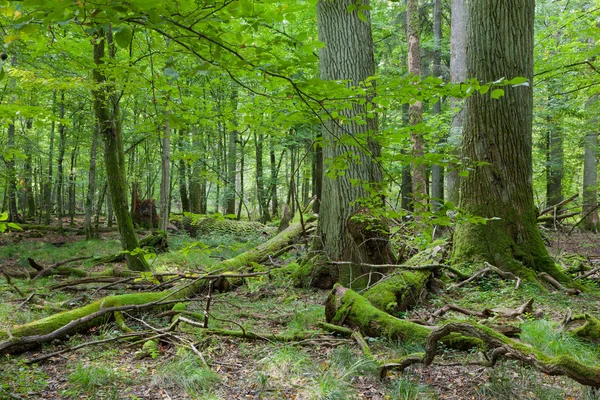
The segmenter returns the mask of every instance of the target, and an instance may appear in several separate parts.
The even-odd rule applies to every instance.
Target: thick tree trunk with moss
[[[119,97],[112,92],[113,85],[107,81],[102,69],[105,52],[105,43],[106,39],[102,30],[99,30],[95,37],[94,50],[94,59],[95,67],[93,71],[93,78],[95,85],[92,93],[93,97],[94,109],[99,126],[99,130],[104,142],[104,158],[112,208],[115,215],[123,249],[129,251],[137,249],[139,245],[134,229],[133,222],[128,210],[123,141],[119,111]],[[128,254],[126,258],[129,269],[139,271],[146,271],[150,269],[142,253],[134,254]]]
[[[380,146],[371,138],[378,131],[376,115],[367,115],[367,108],[374,93],[369,82],[364,105],[357,102],[350,108],[339,112],[346,121],[327,120],[323,128],[323,157],[325,161],[319,217],[319,235],[316,244],[326,253],[330,260],[377,264],[387,263],[387,251],[373,251],[370,245],[375,244],[385,250],[389,240],[383,235],[379,239],[364,241],[362,235],[353,234],[348,227],[355,212],[361,208],[360,199],[376,199],[369,190],[377,191],[382,178],[381,170],[375,159],[380,156]],[[319,38],[325,45],[320,54],[320,78],[327,80],[349,80],[349,85],[359,85],[375,73],[372,36],[369,11],[355,9],[349,12],[349,8],[356,4],[351,0],[339,0],[335,1],[321,0],[317,5]],[[370,269],[357,265],[331,270],[334,279],[355,287],[365,286]],[[358,117],[364,120],[365,124],[358,124],[352,120]],[[363,5],[370,5],[367,0]]]
[[[529,86],[504,87],[505,95],[499,99],[493,99],[489,94],[472,96],[467,101],[466,124],[464,134],[463,154],[473,162],[483,162],[489,164],[477,167],[461,183],[461,198],[460,207],[467,213],[488,218],[498,218],[483,224],[463,223],[455,231],[453,256],[456,261],[483,260],[529,279],[535,279],[534,272],[545,271],[561,281],[569,279],[558,270],[545,247],[538,229],[533,200],[532,175],[532,114],[533,48],[534,0],[512,0],[499,3],[491,0],[469,2],[469,32],[467,60],[468,78],[475,78],[484,82],[490,82],[501,78],[526,77],[530,82]]]

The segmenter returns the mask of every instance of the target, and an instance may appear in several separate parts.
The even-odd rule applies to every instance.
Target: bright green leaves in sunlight
[[[22,229],[18,224],[10,222],[6,222],[8,218],[8,214],[7,212],[3,212],[0,216],[0,232],[5,232],[8,228],[16,230],[22,230]]]

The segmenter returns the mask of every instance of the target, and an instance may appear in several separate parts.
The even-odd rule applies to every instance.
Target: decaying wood
[[[572,212],[570,213],[561,214],[557,215],[553,215],[541,216],[537,218],[537,223],[542,223],[550,221],[557,221],[580,215],[580,213],[578,212]]]
[[[27,259],[30,266],[38,271],[38,272],[33,278],[34,281],[47,276],[51,275],[55,269],[59,267],[67,264],[73,262],[93,258],[93,256],[81,256],[58,262],[48,267],[44,267],[40,265],[31,258]]]
[[[582,292],[578,289],[572,288],[567,288],[565,287],[559,282],[550,275],[544,272],[539,272],[538,276],[543,279],[547,282],[552,286],[558,290],[566,292],[568,294],[573,295],[577,295],[581,293]]]
[[[515,288],[517,290],[520,285],[521,279],[517,276],[509,272],[500,269],[484,261],[485,268],[477,272],[469,278],[451,287],[452,288],[457,288],[463,286],[472,281],[490,272],[494,272],[504,279],[510,279],[516,281]]]
[[[574,199],[578,198],[579,194],[578,192],[570,197],[560,202],[555,205],[548,207],[542,210],[539,214],[539,216],[540,216],[558,209],[574,200]]]

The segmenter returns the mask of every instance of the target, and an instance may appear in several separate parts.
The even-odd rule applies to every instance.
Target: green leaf
[[[469,171],[465,170],[461,171],[459,173],[460,178],[461,177],[468,177],[469,175]]]
[[[496,89],[491,92],[491,97],[495,99],[498,99],[504,95],[504,90],[502,89]]]
[[[20,225],[19,225],[15,223],[7,223],[7,226],[13,229],[18,230],[23,230]]]
[[[366,14],[362,13],[364,12],[358,11],[357,14],[358,17],[361,21],[366,22],[367,20]]]
[[[348,14],[349,13],[350,13],[356,9],[357,7],[357,5],[356,4],[352,4],[347,7]]]
[[[479,90],[480,94],[484,95],[485,94],[489,91],[490,87],[490,85],[484,85],[479,88]]]
[[[514,85],[520,85],[524,83],[528,83],[528,79],[524,77],[517,77],[508,81],[507,84]]]
[[[130,27],[125,26],[117,32],[114,36],[116,42],[119,47],[124,48],[128,48],[130,44],[132,36],[132,31]]]

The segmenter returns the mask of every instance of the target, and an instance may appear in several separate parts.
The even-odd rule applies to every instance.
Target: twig
[[[578,197],[580,193],[576,193],[570,197],[556,204],[557,205],[550,206],[542,210],[539,214],[539,216],[543,215],[549,212],[557,209],[572,201]]]
[[[520,286],[521,279],[517,276],[511,273],[506,271],[502,271],[502,270],[484,261],[485,268],[479,271],[469,278],[451,287],[451,289],[459,288],[489,272],[494,272],[504,279],[511,279],[516,281],[515,290]]]

